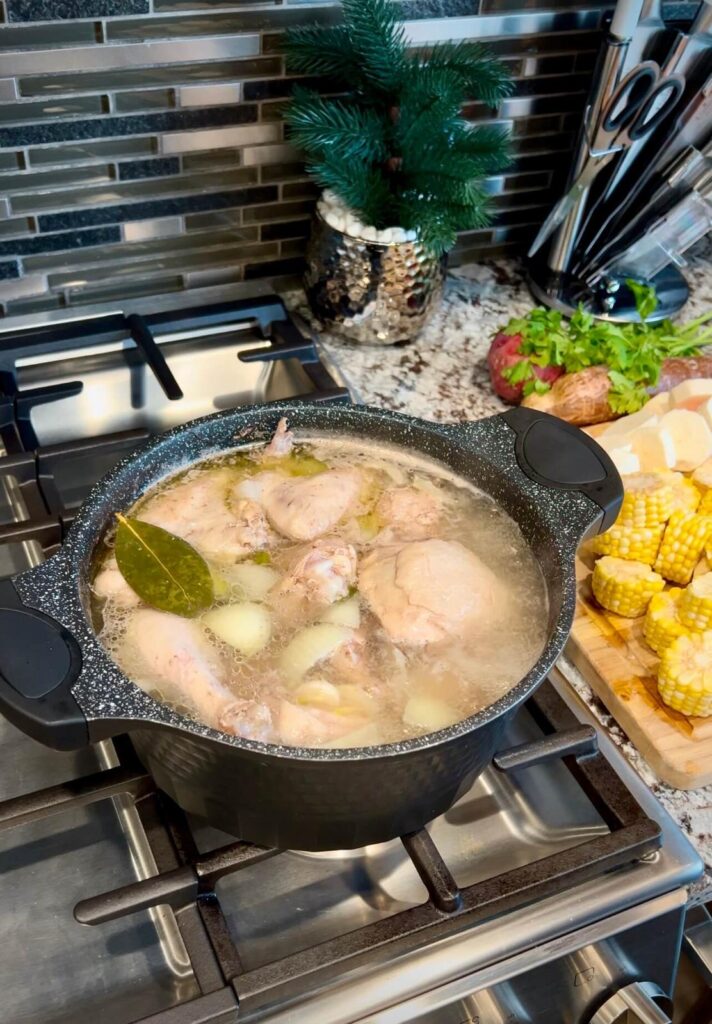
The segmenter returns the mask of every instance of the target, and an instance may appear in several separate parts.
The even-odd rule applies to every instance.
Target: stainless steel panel
[[[84,389],[80,395],[37,407],[32,411],[32,423],[42,446],[74,438],[142,427],[154,431],[162,431],[193,418],[241,405],[272,400],[313,390],[297,360],[242,363],[237,358],[239,351],[266,344],[254,330],[241,331],[231,325],[207,336],[197,332],[157,336],[169,366],[184,392],[183,400],[170,402],[132,341],[123,339],[56,360],[46,354],[18,361],[18,385],[22,389],[83,379]]]

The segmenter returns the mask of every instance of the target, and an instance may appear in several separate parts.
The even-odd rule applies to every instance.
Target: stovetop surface
[[[414,934],[405,945],[375,946],[370,953],[310,970],[306,951],[385,921],[428,903],[428,891],[401,839],[364,850],[318,854],[287,852],[222,877],[198,905],[143,910],[91,927],[75,922],[75,904],[233,843],[234,839],[193,821],[190,829],[151,791],[136,805],[125,793],[85,805],[75,799],[63,811],[10,827],[7,800],[63,783],[62,800],[76,794],[77,780],[119,764],[112,742],[71,755],[45,749],[0,718],[0,986],[3,1020],[17,1024],[66,1024],[100,1015],[103,1024],[128,1024],[196,999],[203,1012],[179,1020],[231,1020],[245,978],[240,1018],[277,1019],[290,1000],[325,994],[336,979],[376,977],[396,952],[406,962],[432,953],[432,977],[406,971],[399,983],[413,990],[564,933],[683,885],[700,871],[696,857],[649,794],[607,744],[604,751],[637,799],[642,822],[652,818],[663,828],[662,848],[592,880],[576,876],[556,894],[528,889],[526,930],[510,904],[498,902],[498,882],[489,887],[492,910],[440,923],[436,941]],[[152,332],[184,397],[170,400],[155,371],[155,355],[134,345],[121,323],[91,325],[78,345],[54,343],[39,331],[23,349],[21,336],[0,335],[0,392],[15,421],[4,425],[5,456],[0,451],[0,579],[39,562],[57,549],[86,490],[116,459],[150,432],[237,403],[306,394],[321,401],[348,398],[307,339],[297,337],[288,321],[276,332],[260,313],[208,329],[166,313]],[[526,888],[528,867],[607,838],[619,827],[584,789],[597,772],[577,773],[570,758],[505,773],[490,767],[455,806],[428,830],[467,905],[468,886],[516,876]],[[508,728],[504,746],[536,741],[543,735],[541,722],[524,706]],[[345,1021],[360,1019],[372,1006],[363,986],[339,1012]],[[281,963],[300,962],[295,984],[262,991]],[[210,933],[213,951],[194,938],[196,921]],[[447,941],[450,954],[437,975],[435,949]],[[302,1020],[331,1019],[306,1010]],[[262,306],[280,315],[271,297]],[[485,944],[471,944],[476,932]]]

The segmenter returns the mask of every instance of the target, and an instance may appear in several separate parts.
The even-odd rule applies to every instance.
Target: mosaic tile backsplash
[[[339,3],[286,0],[257,3],[242,0],[0,0],[0,314],[10,315],[242,280],[270,279],[276,283],[299,273],[316,190],[305,174],[299,155],[285,140],[279,110],[294,81],[284,74],[283,31],[294,24],[330,22],[339,18]],[[494,112],[473,101],[465,112],[473,121],[494,120],[511,127],[515,159],[506,173],[487,180],[498,213],[491,229],[463,234],[452,257],[453,263],[522,249],[562,184],[581,115],[609,2],[571,3],[566,0],[400,0],[411,41],[421,47],[440,39],[482,39],[505,60],[515,78],[516,92]]]

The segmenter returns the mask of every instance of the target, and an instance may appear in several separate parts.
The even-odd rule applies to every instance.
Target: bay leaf
[[[209,607],[214,602],[214,585],[209,567],[200,554],[187,542],[162,528],[132,517],[117,514],[118,523],[115,545],[115,554],[119,570],[128,584],[142,600],[154,608],[188,618],[194,617]]]

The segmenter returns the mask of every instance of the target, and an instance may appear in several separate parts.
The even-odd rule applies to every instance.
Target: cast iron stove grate
[[[187,818],[157,787],[135,756],[128,736],[114,740],[118,764],[101,772],[0,802],[0,832],[113,797],[133,801],[159,873],[146,879],[81,901],[74,912],[78,921],[93,925],[162,904],[172,907],[201,995],[143,1020],[158,1024],[228,1024],[279,998],[293,999],[314,983],[404,953],[485,920],[562,891],[649,854],[660,845],[660,828],[644,812],[597,748],[595,731],[578,720],[547,681],[525,705],[544,735],[542,739],[496,755],[495,766],[501,771],[523,770],[544,761],[561,758],[610,831],[567,850],[466,887],[459,887],[427,830],[402,837],[401,842],[430,896],[426,902],[252,969],[245,969],[215,891],[219,879],[269,858],[279,858],[281,852],[237,841],[200,854]],[[22,522],[0,525],[0,543],[36,541],[46,558],[56,550],[89,488],[115,461],[149,436],[143,429],[38,448],[29,415],[33,404],[67,396],[45,387],[22,393],[14,386],[13,361],[30,347],[79,344],[103,331],[129,330],[171,400],[180,401],[180,387],[151,346],[150,331],[169,321],[174,329],[243,315],[255,318],[272,340],[270,347],[240,353],[242,360],[299,358],[315,389],[306,399],[348,401],[348,393],[335,385],[311,343],[300,334],[277,299],[265,299],[260,304],[241,302],[139,318],[111,317],[89,322],[77,334],[76,324],[42,329],[0,339],[0,436],[8,453],[0,462],[0,483],[11,481],[19,492],[27,514]],[[78,395],[82,385],[77,381],[69,390]]]
[[[649,854],[660,845],[660,825],[648,818],[598,749],[594,729],[581,724],[547,681],[525,705],[544,734],[542,739],[496,754],[495,767],[502,771],[521,770],[560,757],[611,831],[579,845],[467,887],[459,888],[426,829],[400,838],[430,897],[425,903],[248,971],[244,969],[216,895],[216,883],[223,877],[281,853],[238,840],[204,854],[199,853],[184,813],[156,789],[154,782],[139,763],[127,736],[114,741],[120,763],[115,767],[63,784],[0,803],[0,832],[124,793],[134,800],[159,871],[157,875],[81,901],[74,910],[77,921],[92,926],[161,904],[172,907],[201,992],[197,999],[143,1019],[154,1024],[184,1024],[237,1021],[242,1007],[246,1013],[285,994],[293,998],[312,984],[369,964],[369,960],[400,955],[479,922],[557,893]]]

